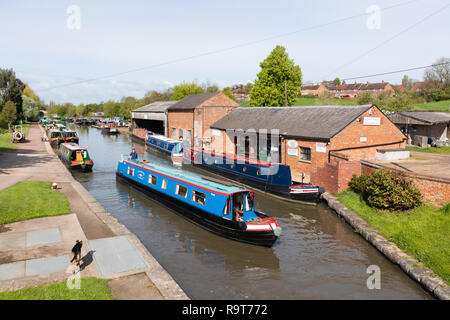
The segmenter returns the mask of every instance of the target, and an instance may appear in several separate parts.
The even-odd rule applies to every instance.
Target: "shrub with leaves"
[[[381,169],[373,172],[374,173],[358,176],[353,176],[349,184],[352,189],[363,197],[369,206],[375,207],[381,209],[393,211],[401,211],[413,209],[422,203],[421,199],[422,197],[420,191],[413,185],[412,180],[402,173],[401,172],[385,169]]]

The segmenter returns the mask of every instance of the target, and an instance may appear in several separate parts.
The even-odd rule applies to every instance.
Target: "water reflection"
[[[283,229],[283,234],[272,248],[254,246],[226,239],[211,233],[191,223],[142,193],[125,184],[116,182],[115,171],[121,154],[130,152],[132,147],[148,160],[171,164],[171,159],[157,152],[149,152],[143,143],[134,141],[128,135],[122,134],[112,137],[102,134],[96,128],[77,128],[81,144],[87,146],[95,164],[92,173],[74,172],[76,177],[106,209],[131,230],[175,279],[191,298],[198,299],[399,299],[431,299],[429,295],[419,286],[363,239],[325,205],[311,206],[300,205],[269,197],[257,192],[255,196],[255,208],[276,217]],[[382,290],[368,290],[366,284],[367,277],[366,268],[374,263],[382,270]],[[185,165],[182,169],[213,176],[208,172]]]

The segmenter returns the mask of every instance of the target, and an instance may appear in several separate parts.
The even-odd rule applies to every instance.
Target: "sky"
[[[149,90],[163,90],[180,83],[193,81],[215,83],[221,88],[238,83],[254,82],[260,69],[259,65],[277,44],[285,46],[290,57],[302,69],[303,83],[316,82],[337,77],[343,79],[430,65],[442,57],[450,57],[450,0],[442,0],[318,0],[314,1],[292,0],[229,0],[225,1],[211,0],[120,1],[44,0],[0,0],[0,27],[2,31],[0,50],[0,68],[12,68],[20,79],[28,84],[44,102],[97,103],[129,96],[140,98]],[[361,79],[356,81],[400,83],[404,73],[413,79],[422,80],[424,69],[407,72]]]

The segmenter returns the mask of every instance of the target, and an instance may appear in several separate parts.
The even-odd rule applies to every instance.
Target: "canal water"
[[[169,157],[148,150],[142,142],[137,142],[125,133],[115,136],[101,134],[100,129],[76,127],[82,145],[87,147],[94,162],[93,172],[88,173],[74,172],[74,176],[105,208],[138,237],[159,262],[172,276],[192,299],[432,299],[431,296],[368,243],[325,205],[312,206],[296,204],[255,193],[255,206],[262,211],[276,217],[283,229],[282,235],[272,248],[267,248],[240,243],[217,236],[189,222],[140,192],[116,181],[115,172],[121,154],[130,152],[133,145],[139,154],[150,161],[169,162]],[[367,267],[377,265],[381,271],[381,289],[367,289]],[[187,170],[210,174],[203,170],[186,166]]]

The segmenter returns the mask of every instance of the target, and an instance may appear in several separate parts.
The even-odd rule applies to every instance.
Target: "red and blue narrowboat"
[[[184,159],[188,162],[202,167],[215,173],[250,186],[275,195],[292,200],[308,203],[316,203],[320,201],[320,196],[325,190],[321,187],[307,183],[293,182],[292,179],[290,167],[282,164],[244,158],[240,158],[234,155],[210,152],[196,148],[190,147],[184,149]]]
[[[120,181],[124,181],[139,190],[150,195],[156,200],[170,208],[183,217],[211,232],[230,239],[256,245],[271,247],[281,234],[281,228],[276,219],[254,209],[254,195],[252,191],[232,184],[160,164],[138,159],[134,160],[122,159],[118,164],[116,175]]]
[[[80,169],[85,172],[87,171],[91,171],[93,166],[93,161],[91,160],[87,149],[75,143],[62,143],[59,147],[58,152],[58,156],[68,168],[73,169]]]

